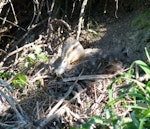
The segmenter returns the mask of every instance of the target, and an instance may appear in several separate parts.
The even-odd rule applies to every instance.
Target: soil
[[[85,34],[81,35],[81,43],[85,41],[82,41],[82,36],[83,38],[83,39],[87,39],[89,40],[85,42],[91,43],[89,45],[85,46],[85,48],[89,47],[94,48],[99,48],[106,52],[107,53],[113,53],[122,54],[122,53],[126,54],[127,58],[125,60],[126,63],[130,63],[134,61],[135,60],[140,59],[144,60],[145,58],[145,56],[140,54],[142,50],[144,53],[144,47],[148,46],[147,45],[147,43],[143,43],[139,44],[136,42],[135,41],[135,32],[140,31],[138,30],[137,30],[135,26],[132,25],[132,23],[137,16],[138,18],[139,14],[143,11],[134,11],[136,12],[128,13],[126,14],[119,17],[119,18],[103,16],[102,19],[105,21],[101,21],[101,19],[98,19],[100,23],[100,27],[99,25],[96,29],[97,34],[98,32],[98,36],[94,35],[86,36],[89,34]],[[85,44],[84,42],[83,44]]]

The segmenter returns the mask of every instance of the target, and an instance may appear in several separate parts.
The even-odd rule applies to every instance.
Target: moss
[[[132,25],[138,29],[150,28],[150,9],[147,10],[143,12],[132,21]]]
[[[148,10],[144,11],[134,18],[134,19],[131,24],[135,29],[135,30],[132,34],[132,36],[130,36],[131,40],[132,38],[134,42],[136,42],[138,47],[141,47],[141,49],[145,47],[148,47],[146,48],[150,49],[150,9],[146,9]]]

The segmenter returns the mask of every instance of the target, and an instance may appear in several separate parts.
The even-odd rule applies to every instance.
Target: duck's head
[[[62,54],[61,52],[62,61],[60,65],[55,71],[56,74],[59,75],[63,74],[67,68],[67,66],[79,60],[84,57],[85,53],[83,46],[80,44],[80,42],[71,37],[69,37],[64,43],[62,47]]]

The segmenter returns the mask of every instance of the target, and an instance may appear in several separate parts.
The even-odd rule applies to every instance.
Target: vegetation
[[[134,61],[130,67],[129,71],[124,73],[122,76],[114,80],[112,84],[110,85],[109,90],[109,101],[105,107],[104,110],[104,116],[100,115],[101,116],[95,116],[91,118],[90,119],[86,124],[82,125],[82,129],[89,129],[94,125],[100,125],[97,127],[102,128],[107,128],[111,125],[114,128],[128,129],[130,128],[135,129],[139,129],[150,128],[150,102],[149,98],[150,88],[150,82],[146,79],[150,78],[150,68],[149,63],[150,65],[149,55],[146,49],[147,57],[148,55],[148,60],[147,64],[140,60]],[[113,99],[113,93],[112,95],[113,89],[113,84],[116,83],[120,83],[120,81],[122,82],[126,81],[128,84],[122,89],[118,90],[119,97],[115,99]],[[119,101],[123,102],[117,108],[125,108],[126,112],[123,112],[126,114],[119,116],[116,112],[116,106]],[[136,66],[140,67],[142,71],[139,73],[136,72],[140,72],[135,70],[135,66]],[[136,78],[136,74],[140,74],[140,78]],[[130,114],[128,111],[132,111],[131,112]],[[141,82],[141,77],[143,82]],[[142,75],[146,75],[145,77]]]
[[[27,0],[2,0],[0,7],[0,18],[1,22],[0,31],[0,128],[13,129],[53,129],[57,128],[76,129],[107,129],[111,128],[118,129],[146,129],[150,128],[150,52],[150,10],[148,9],[150,2],[146,0],[134,1],[126,0],[127,1],[104,0],[52,0],[33,1]],[[103,46],[102,56],[99,52],[97,55],[101,55],[101,63],[97,59],[98,64],[91,68],[89,73],[84,75],[84,67],[77,77],[73,68],[60,77],[57,77],[54,72],[56,67],[60,64],[59,56],[61,55],[60,48],[65,39],[70,36],[75,37],[86,48],[92,48],[96,45],[96,49]],[[136,16],[128,24],[133,30],[128,37],[134,44],[127,45],[127,50],[122,47],[125,41],[125,46],[129,43],[120,37],[122,36],[120,32],[117,35],[118,40],[113,34],[121,30],[117,30],[116,25],[121,27],[122,19],[127,15],[137,12],[140,7],[140,15]],[[116,69],[118,61],[121,65],[121,69],[111,72],[110,67]],[[115,39],[108,44],[105,44],[111,36]],[[119,46],[120,51],[116,55],[116,46]],[[111,44],[115,44],[115,48],[111,48]],[[113,27],[113,31],[109,28]],[[104,44],[100,44],[101,40]],[[100,72],[96,73],[100,68]],[[136,58],[132,57],[133,54]],[[92,52],[94,53],[94,48]]]
[[[150,10],[149,9],[143,12],[136,18],[135,19],[132,24],[138,28],[136,29],[149,29],[150,27],[150,23],[148,21],[150,13]]]

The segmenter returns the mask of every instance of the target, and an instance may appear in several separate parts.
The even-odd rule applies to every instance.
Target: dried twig
[[[47,7],[47,11],[49,15],[48,21],[48,25],[47,34],[48,34],[46,42],[48,42],[49,39],[52,38],[52,34],[53,28],[51,21],[52,20],[52,16],[51,16],[54,8],[55,2],[55,0],[52,1],[51,7],[49,10],[49,5],[48,7],[49,3],[48,0],[46,2]],[[53,51],[51,46],[51,42],[49,46],[49,47],[51,51]]]
[[[48,4],[49,6],[48,1],[49,0],[46,1],[47,5],[47,9],[49,10],[47,10],[50,17],[52,13],[54,8],[55,2],[55,0],[52,1],[51,7],[50,10]]]
[[[11,48],[10,51],[13,51],[15,47],[21,43],[30,33],[31,32],[36,28],[42,24],[47,21],[47,18],[45,19],[31,28],[32,29],[28,30],[29,31],[25,33],[22,37],[23,38],[19,38],[21,39],[15,43],[14,45],[15,46]]]
[[[12,22],[1,17],[0,16],[0,20],[4,20],[3,21],[5,20],[6,22],[15,26],[26,32],[26,29],[23,28],[15,23]]]
[[[34,82],[38,80],[47,78],[51,78],[53,77],[46,75],[42,75],[44,76],[39,76],[35,77],[30,81],[33,82]]]
[[[73,85],[69,87],[69,89],[62,99],[53,107],[47,116],[45,120],[41,122],[39,127],[37,129],[45,128],[43,127],[52,120],[53,117],[53,119],[58,115],[54,114],[55,112],[60,106],[69,95],[72,91],[74,87],[78,81],[78,80],[82,74],[83,73],[83,69],[82,71],[78,77],[78,79],[77,77]]]
[[[145,75],[141,76],[138,78],[136,79],[139,80],[140,82],[144,81],[148,81],[149,77],[147,74],[143,74]]]
[[[13,128],[11,125],[3,123],[0,122],[0,127],[2,127],[6,129],[11,128]]]
[[[12,98],[10,97],[12,96],[8,96],[1,90],[0,89],[0,94],[5,98],[12,108],[16,114],[19,119],[20,123],[24,124],[25,126],[26,122],[23,117],[17,109],[14,103]]]
[[[116,91],[113,92],[119,91],[117,90],[124,88],[128,90],[129,90],[134,83],[135,82],[133,82],[126,84],[126,83],[121,85],[115,86],[116,90]]]
[[[0,49],[0,52],[6,54],[8,53],[2,49]]]
[[[87,4],[88,0],[84,0],[82,4],[82,5],[79,18],[78,27],[77,35],[76,39],[78,40],[81,32],[81,26],[83,22],[83,18],[85,7]]]
[[[74,12],[75,8],[75,7],[77,0],[75,0],[73,4],[73,7],[71,13],[71,19]]]
[[[80,119],[80,116],[72,111],[67,107],[65,107],[65,110],[67,110],[67,112],[75,118],[78,119]]]
[[[44,4],[44,1],[46,0],[42,0],[40,4],[37,0],[36,2],[37,6],[37,12],[38,10],[37,15],[35,22],[36,23],[38,23],[39,19],[39,18],[41,15],[41,11]]]
[[[107,12],[107,4],[108,0],[105,0],[104,10],[104,14],[108,13]]]
[[[46,125],[48,123],[58,117],[56,116],[58,115],[54,114],[50,116],[46,119],[43,119],[45,120],[41,122],[37,128],[38,129],[43,129]]]
[[[63,98],[55,105],[53,109],[51,109],[51,110],[47,116],[48,117],[53,114],[64,101],[69,95],[72,91],[74,87],[79,79],[82,73],[82,71],[80,74],[76,79],[74,83],[70,88],[69,86],[69,89]]]
[[[34,45],[35,45],[35,42],[29,44],[27,44],[22,47],[18,48],[18,49],[11,52],[6,56],[0,64],[0,66],[3,66],[4,63],[7,59],[8,58],[21,51],[25,49]],[[46,45],[39,45],[39,47],[44,47],[48,45]]]
[[[3,21],[2,24],[3,26],[5,23],[7,18],[10,11],[10,8],[8,8]]]
[[[118,10],[118,0],[115,0],[116,4],[115,17],[118,18],[117,14]]]
[[[32,19],[27,28],[28,31],[31,27],[35,18],[36,14],[36,10],[35,1],[33,0],[33,15]]]
[[[107,93],[102,93],[99,97],[95,99],[95,103],[92,105],[91,109],[94,111],[99,108],[99,106],[101,102],[102,101],[103,101],[106,96],[105,94]]]
[[[56,19],[56,17],[53,21],[53,22],[65,25],[68,30],[71,31],[71,28],[69,24],[65,21],[61,19]]]
[[[4,85],[10,92],[13,92],[13,89],[11,85],[10,85],[6,82],[1,79],[0,78],[0,83]],[[4,96],[4,98],[5,98],[5,97]]]
[[[13,89],[11,85],[10,85],[6,82],[4,80],[0,79],[0,83],[4,85],[6,88],[12,92],[13,92]]]
[[[20,114],[23,114],[23,111],[21,107],[16,100],[12,97],[11,93],[7,91],[8,96],[7,94],[6,96],[6,92],[5,94],[1,89],[0,92],[0,93],[6,100],[10,105],[16,114],[19,119],[19,122],[24,125],[26,124],[26,123],[22,115]],[[6,88],[10,90],[12,93],[13,89],[11,85],[10,85],[6,82],[1,79],[0,78],[0,83],[4,85],[5,87],[6,85]],[[17,105],[18,109],[16,107]]]
[[[63,109],[70,103],[80,96],[80,95],[86,91],[88,89],[84,89],[78,93],[66,103],[62,106],[56,111],[56,114],[60,115],[62,110]]]
[[[15,21],[15,24],[18,24],[18,22],[14,8],[12,3],[11,0],[9,0],[9,2],[11,6],[14,17]]]
[[[116,76],[120,74],[118,73],[114,74],[108,74],[94,75],[84,75],[80,76],[79,80],[91,80],[95,79],[93,80],[98,79],[103,79],[101,80],[106,79],[110,78],[109,79],[116,77]],[[71,77],[69,78],[63,78],[63,82],[75,81],[78,77]]]
[[[139,77],[139,68],[137,64],[135,64],[135,78],[138,79]]]

